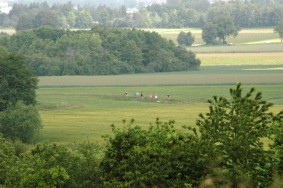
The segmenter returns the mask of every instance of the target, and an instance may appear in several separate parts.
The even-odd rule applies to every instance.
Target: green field
[[[239,81],[243,83],[246,89],[255,86],[258,91],[262,91],[264,98],[275,104],[271,111],[277,112],[283,109],[283,49],[281,43],[270,43],[265,41],[277,42],[278,36],[273,33],[273,29],[246,29],[241,31],[238,37],[228,39],[235,45],[227,46],[209,46],[193,47],[188,49],[196,52],[197,57],[203,62],[198,71],[190,71],[166,73],[118,75],[112,76],[61,76],[39,77],[38,106],[42,119],[43,127],[39,141],[46,143],[56,142],[69,144],[88,140],[92,142],[103,143],[102,135],[111,134],[111,123],[119,127],[123,127],[122,119],[128,120],[135,118],[136,124],[146,127],[158,117],[163,121],[175,120],[178,128],[187,125],[194,126],[199,113],[207,111],[209,105],[205,102],[214,95],[229,97],[229,88],[234,86]],[[179,31],[191,31],[195,34],[197,43],[201,43],[201,29],[153,29],[163,36],[175,41]],[[134,98],[134,92],[144,92],[145,96],[143,100]],[[158,102],[147,99],[149,94],[159,94]],[[126,91],[130,94],[126,99],[123,95]],[[166,98],[169,93],[171,98]]]
[[[214,46],[204,46],[190,47],[187,49],[197,53],[237,53],[235,52],[242,53],[275,52],[282,52],[283,46],[280,42],[279,36],[274,32],[272,28],[259,28],[255,29],[242,29],[239,33],[237,37],[228,37],[227,40],[228,43],[232,43],[232,45]],[[186,28],[182,29],[151,29],[148,31],[154,31],[158,33],[162,36],[173,41],[173,42],[177,44],[177,36],[181,31],[188,32],[190,31],[195,38],[195,44],[202,44],[204,43],[201,36],[202,30],[197,28]]]
[[[282,52],[283,50],[283,44],[279,43],[271,43],[267,44],[261,43],[256,43],[256,42],[253,44],[238,44],[230,45],[210,46],[206,46],[188,47],[187,49],[196,53],[265,53],[278,52]]]
[[[40,88],[38,91],[38,104],[44,127],[39,141],[47,143],[54,142],[66,143],[81,142],[88,140],[94,142],[103,143],[102,135],[111,134],[111,129],[110,125],[113,123],[119,127],[123,126],[122,119],[130,120],[133,117],[137,124],[143,126],[147,126],[155,121],[158,116],[162,121],[176,120],[176,126],[180,127],[184,125],[189,125],[194,126],[199,113],[207,111],[207,105],[206,100],[215,95],[228,97],[228,90],[230,86],[213,86],[151,86],[123,87],[69,87],[47,88]],[[274,111],[279,111],[283,106],[283,85],[255,85],[258,90],[263,91],[265,99],[276,104],[273,108]],[[145,95],[144,99],[137,99],[133,96],[136,91],[143,91]],[[148,99],[148,94],[158,94],[159,98],[157,103]],[[122,96],[126,90],[129,94],[129,97]],[[167,94],[171,94],[171,98],[167,99]]]
[[[260,28],[256,29],[242,29],[239,33],[237,37],[228,37],[227,40],[230,43],[244,44],[249,43],[256,41],[260,41],[263,43],[270,41],[274,39],[279,39],[279,38],[278,34],[274,33],[273,29],[271,28]],[[203,41],[201,36],[202,30],[198,28],[184,28],[182,29],[149,29],[149,31],[154,31],[158,33],[164,37],[169,39],[177,43],[176,40],[178,35],[181,31],[188,32],[190,31],[195,38],[195,43],[203,44]]]

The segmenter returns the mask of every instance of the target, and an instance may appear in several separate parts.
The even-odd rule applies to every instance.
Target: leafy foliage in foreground
[[[263,99],[260,92],[256,93],[254,88],[245,94],[244,94],[240,84],[238,84],[236,88],[230,90],[231,100],[221,97],[213,97],[213,100],[209,100],[209,111],[206,115],[200,114],[201,119],[197,121],[197,124],[201,135],[201,139],[206,140],[217,156],[217,167],[220,168],[223,174],[230,183],[232,187],[239,187],[241,183],[246,182],[251,187],[267,187],[272,181],[273,172],[272,151],[265,151],[263,140],[271,137],[271,129],[278,126],[282,126],[282,112],[276,115],[268,111],[272,104]]]
[[[206,165],[207,157],[206,159],[204,149],[209,149],[204,147],[198,147],[202,144],[200,140],[192,134],[184,134],[177,131],[174,127],[174,122],[172,121],[167,123],[161,122],[157,119],[155,125],[150,125],[149,130],[144,130],[137,126],[132,125],[133,121],[122,130],[119,130],[113,127],[115,137],[110,138],[104,158],[102,162],[103,179],[106,186],[115,187],[183,187],[191,185],[196,186],[199,184],[201,178],[206,172],[207,167]]]
[[[191,69],[197,69],[200,65],[200,61],[196,59],[194,54],[182,48],[177,48],[172,42],[168,41],[155,32],[152,33],[133,29],[131,30],[94,28],[90,31],[66,31],[49,27],[41,27],[41,28],[25,31],[21,31],[10,37],[8,36],[1,38],[0,43],[9,50],[21,54],[26,57],[30,67],[35,70],[37,75],[103,75],[128,73],[159,72],[184,71]]]
[[[33,149],[22,154],[14,160],[14,164],[10,166],[10,168],[5,171],[6,178],[1,182],[5,185],[15,187],[65,187],[101,187],[101,182],[99,179],[98,159],[99,153],[99,149],[92,144],[84,143],[85,144],[78,145],[79,149],[75,148],[73,149],[66,146],[54,144],[50,145],[40,144],[36,145]]]

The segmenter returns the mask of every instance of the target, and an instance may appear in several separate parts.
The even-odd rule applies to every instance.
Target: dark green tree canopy
[[[179,45],[190,46],[194,43],[194,37],[193,37],[191,32],[188,32],[186,33],[182,31],[183,32],[180,32],[177,38],[177,41]]]
[[[133,119],[122,131],[113,126],[114,137],[109,138],[107,147],[104,158],[102,160],[102,172],[105,185],[112,187],[152,187],[156,186],[161,187],[195,187],[199,185],[202,177],[206,175],[207,170],[206,161],[206,154],[207,149],[195,135],[191,134],[184,134],[174,128],[174,121],[162,122],[158,120],[146,130],[143,129],[139,126],[133,124]]]
[[[32,71],[27,67],[23,57],[11,53],[11,54],[4,50],[0,50],[1,55],[0,58],[0,111],[4,111],[7,107],[15,105],[17,101],[22,100],[26,104],[36,104],[36,95],[35,90],[37,87],[37,80],[34,76]]]
[[[111,29],[96,27],[89,31],[67,31],[54,28],[50,26],[46,26],[35,29],[17,32],[14,36],[0,38],[0,44],[7,47],[11,51],[18,53],[26,57],[29,67],[35,71],[36,75],[102,75],[149,72],[157,72],[182,71],[199,68],[200,62],[192,52],[185,52],[178,48],[171,42],[163,38],[155,32],[150,32],[134,29],[130,30],[124,29]]]
[[[226,38],[229,36],[233,36],[235,37],[237,36],[240,29],[240,28],[235,25],[231,17],[218,17],[210,23],[209,23],[204,26],[202,36],[204,41],[208,44],[213,44],[213,43],[217,37],[218,38],[222,41],[223,44],[227,44]]]
[[[207,44],[214,45],[212,44],[217,44],[216,37],[217,39],[217,26],[211,23],[207,23],[202,29],[202,37],[203,41]]]
[[[40,116],[37,110],[34,106],[30,105],[25,105],[22,101],[18,101],[15,106],[11,106],[6,109],[2,113],[0,117],[0,133],[2,133],[4,137],[10,139],[14,141],[18,139],[25,143],[30,143],[34,142],[34,141],[38,135],[41,128],[42,129]]]

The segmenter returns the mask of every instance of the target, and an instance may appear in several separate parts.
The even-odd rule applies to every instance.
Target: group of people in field
[[[159,99],[157,94],[149,94],[147,97],[148,100],[151,101],[159,102],[158,98]],[[142,101],[145,97],[144,93],[142,92],[136,92],[135,91],[134,96],[136,99],[142,99]],[[126,97],[130,97],[129,96],[128,92],[125,92],[124,96]],[[166,95],[167,100],[171,99],[170,98],[170,95],[168,95],[170,94]]]

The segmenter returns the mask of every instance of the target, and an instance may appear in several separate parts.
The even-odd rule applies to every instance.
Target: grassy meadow
[[[251,43],[257,41],[257,42],[261,41],[261,43],[267,43],[275,39],[279,39],[279,38],[278,34],[274,33],[273,29],[271,28],[266,28],[246,29],[245,28],[240,30],[238,36],[234,38],[233,36],[228,37],[227,40],[229,43],[240,44],[244,44]],[[158,33],[162,36],[171,40],[177,43],[177,38],[178,34],[182,31],[184,32],[188,32],[190,31],[195,38],[195,43],[202,44],[203,44],[203,41],[201,36],[202,32],[202,30],[198,28],[183,28],[181,29],[148,29],[148,31],[154,31]]]
[[[69,144],[76,142],[89,141],[104,144],[102,135],[111,134],[111,123],[121,128],[123,127],[122,119],[135,119],[136,124],[146,127],[158,117],[163,121],[176,120],[176,127],[180,128],[184,125],[194,126],[199,113],[208,111],[208,105],[206,101],[214,95],[229,97],[229,88],[234,86],[239,81],[243,83],[245,89],[255,86],[258,91],[262,91],[264,98],[273,103],[272,111],[277,112],[283,109],[283,52],[282,44],[278,43],[278,36],[270,29],[242,29],[236,38],[230,37],[227,41],[234,44],[230,46],[207,46],[191,47],[187,50],[192,50],[202,62],[200,70],[168,73],[138,74],[107,76],[60,76],[39,77],[39,88],[37,92],[38,107],[42,119],[43,127],[38,142],[51,143],[55,142]],[[175,42],[180,31],[191,31],[196,39],[196,43],[202,44],[201,29],[151,29],[154,31]],[[145,99],[138,99],[133,96],[137,92],[144,92]],[[151,94],[158,94],[158,101],[152,101],[147,97]],[[0,31],[10,34],[16,32],[11,29],[4,30]],[[130,94],[127,98],[123,96],[126,91]]]
[[[136,124],[146,127],[151,123],[154,123],[157,116],[163,121],[176,120],[176,127],[180,128],[184,125],[194,126],[199,113],[207,111],[208,104],[205,102],[214,95],[229,97],[229,89],[233,85],[212,85],[210,86],[140,86],[132,87],[128,86],[120,87],[43,87],[37,90],[39,104],[38,104],[44,128],[41,133],[40,141],[45,143],[56,142],[68,144],[76,142],[82,142],[87,140],[92,142],[103,143],[102,135],[111,134],[111,124],[115,124],[118,127],[123,128],[122,120],[125,119],[129,121],[133,118],[136,120]],[[256,89],[263,92],[264,98],[276,105],[271,109],[277,113],[283,107],[283,85],[255,85]],[[144,92],[144,99],[134,98],[134,92]],[[158,101],[154,101],[147,98],[151,94],[158,94]],[[124,97],[125,90],[129,93],[129,97]],[[252,85],[245,86],[246,92]],[[171,98],[166,98],[169,93]]]

